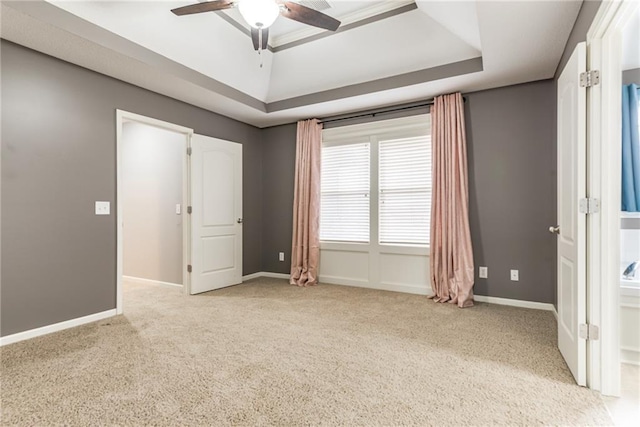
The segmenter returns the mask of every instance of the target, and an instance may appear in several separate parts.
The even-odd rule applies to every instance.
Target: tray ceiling
[[[580,7],[579,1],[518,2],[354,1],[328,0],[329,6],[322,11],[344,22],[335,34],[279,17],[270,29],[270,49],[259,54],[253,50],[248,28],[236,10],[179,17],[169,13],[172,9],[192,2],[140,1],[60,1],[2,2],[2,33],[3,38],[100,72],[231,117],[262,127],[314,116],[321,116],[418,100],[455,90],[470,91],[552,77]]]

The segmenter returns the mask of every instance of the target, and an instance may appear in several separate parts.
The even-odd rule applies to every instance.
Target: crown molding
[[[393,0],[385,2],[376,3],[353,12],[340,16],[333,16],[341,21],[341,27],[343,27],[394,10],[398,9],[411,4],[415,4],[414,0]],[[272,36],[270,46],[275,48],[327,32],[328,31],[311,26],[278,36]]]

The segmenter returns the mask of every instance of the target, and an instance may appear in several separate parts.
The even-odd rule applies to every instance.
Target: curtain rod
[[[386,109],[369,113],[364,113],[355,115],[333,118],[321,119],[318,123],[329,123],[366,117],[375,117],[380,114],[388,114],[390,113],[408,110],[426,107],[434,104],[434,99],[423,103],[401,107],[398,107]],[[463,96],[463,100],[466,104],[466,96]]]

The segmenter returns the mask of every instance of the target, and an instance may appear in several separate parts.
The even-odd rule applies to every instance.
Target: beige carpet
[[[293,288],[280,279],[258,279],[242,285],[194,297],[186,297],[176,288],[127,284],[125,291],[125,315],[108,320],[2,348],[2,425],[274,425],[600,425],[612,423],[599,396],[575,385],[555,345],[555,318],[548,312],[484,304],[463,310],[413,295],[327,285],[310,288]]]

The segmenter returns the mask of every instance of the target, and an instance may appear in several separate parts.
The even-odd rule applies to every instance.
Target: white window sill
[[[621,218],[640,218],[640,212],[621,212]]]
[[[411,255],[422,256],[429,256],[430,252],[430,247],[423,245],[419,245],[377,244],[357,242],[320,241],[320,250],[352,252],[369,252],[374,249],[377,253],[386,254]]]
[[[370,243],[366,242],[352,242],[330,241],[320,241],[320,250],[332,250],[354,252],[364,252],[369,251]]]
[[[620,295],[625,296],[640,297],[640,287],[630,286],[621,286],[620,289]]]

